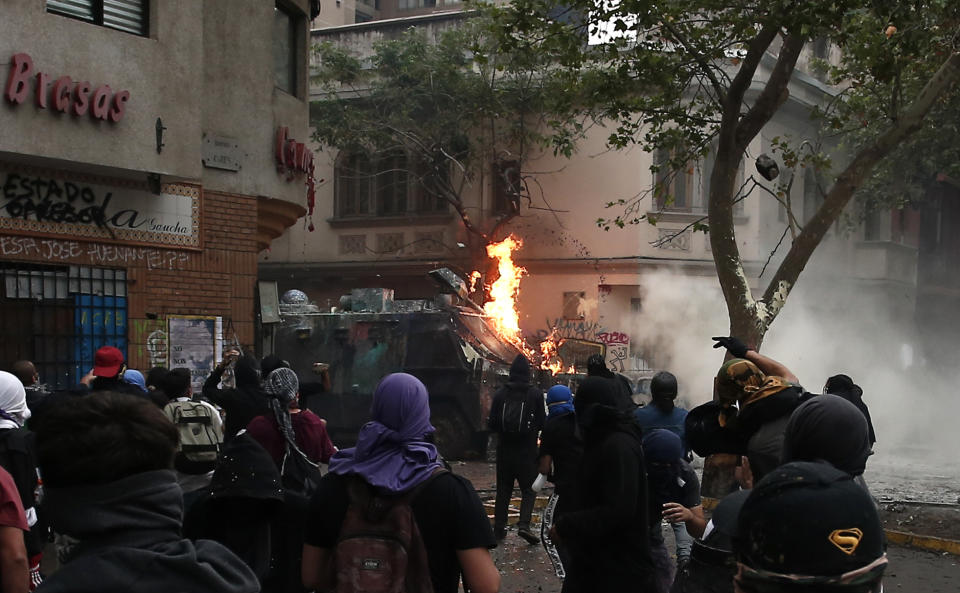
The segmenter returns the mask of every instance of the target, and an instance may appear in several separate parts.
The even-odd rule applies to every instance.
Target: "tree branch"
[[[725,101],[726,93],[724,88],[716,77],[714,70],[704,58],[702,54],[698,49],[693,47],[688,39],[671,22],[664,20],[663,25],[670,33],[686,50],[694,59],[710,82],[717,96],[717,103],[722,106]]]
[[[788,86],[797,61],[804,44],[804,39],[798,35],[791,34],[787,36],[781,49],[775,65],[763,89],[751,108],[742,118],[737,126],[736,135],[736,146],[742,151],[772,117],[789,96]]]
[[[953,53],[939,68],[893,126],[860,151],[841,173],[827,194],[824,202],[812,219],[806,224],[797,238],[766,289],[763,299],[768,305],[772,320],[778,312],[783,300],[792,288],[815,250],[833,223],[839,218],[855,191],[866,179],[876,164],[904,140],[921,127],[923,119],[943,93],[957,85],[960,80],[960,53]]]

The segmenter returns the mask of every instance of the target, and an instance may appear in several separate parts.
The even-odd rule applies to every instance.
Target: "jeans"
[[[694,538],[688,532],[683,522],[671,523],[676,542],[676,556],[678,565],[689,560]]]

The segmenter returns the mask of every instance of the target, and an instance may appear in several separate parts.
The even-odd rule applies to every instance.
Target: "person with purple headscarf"
[[[358,476],[383,496],[399,496],[423,484],[410,504],[427,553],[433,588],[438,593],[456,593],[462,576],[465,589],[477,593],[495,593],[499,588],[500,577],[489,552],[496,544],[490,524],[479,498],[469,480],[449,472],[434,473],[444,466],[436,448],[428,439],[435,429],[430,423],[429,394],[422,382],[408,373],[395,373],[385,377],[375,389],[371,410],[371,420],[361,428],[355,447],[339,451],[330,460],[328,473],[321,479],[318,490],[311,501],[307,519],[302,571],[304,586],[325,591],[336,588],[333,553],[349,503],[347,488],[351,476]]]

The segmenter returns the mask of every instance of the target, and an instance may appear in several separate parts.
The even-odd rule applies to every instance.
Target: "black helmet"
[[[651,394],[653,398],[662,399],[672,399],[676,398],[678,391],[678,386],[676,377],[671,372],[661,371],[652,378],[650,386]]]

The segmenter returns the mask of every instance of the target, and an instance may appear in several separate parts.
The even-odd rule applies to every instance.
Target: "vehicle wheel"
[[[431,423],[436,428],[435,439],[436,445],[441,455],[448,460],[457,460],[470,458],[476,455],[474,448],[475,442],[474,433],[460,412],[455,406],[445,405],[439,405],[434,408],[431,417]]]

